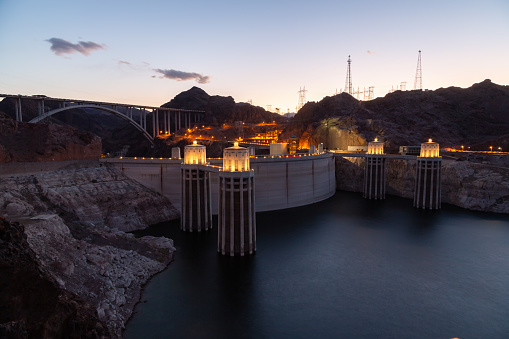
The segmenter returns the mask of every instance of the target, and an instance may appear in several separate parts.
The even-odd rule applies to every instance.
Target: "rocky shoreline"
[[[20,236],[26,240],[16,245],[33,254],[34,268],[53,284],[56,293],[67,293],[70,297],[80,301],[87,310],[93,310],[89,316],[101,331],[92,331],[80,334],[87,337],[119,337],[136,304],[139,300],[142,287],[151,277],[165,268],[173,258],[174,249],[172,239],[148,237],[137,238],[126,232],[145,228],[149,225],[178,218],[178,212],[166,198],[125,177],[120,171],[107,166],[77,169],[72,168],[26,176],[0,178],[0,214],[18,227],[14,234],[24,233]],[[8,308],[0,320],[0,328],[12,334],[28,333],[39,334],[44,332],[48,326],[56,333],[62,333],[62,324],[51,320],[52,315],[36,323],[32,321],[29,309],[24,314]],[[2,298],[22,299],[20,308],[26,307],[24,300],[30,299],[34,289],[26,291],[16,291],[16,286],[10,286],[15,282],[8,279],[4,283],[17,293],[2,293]],[[13,252],[2,257],[1,267],[6,267],[5,262],[10,261],[15,267],[20,259]],[[16,246],[10,242],[1,242],[2,255],[7,245]],[[66,336],[73,336],[64,330]],[[11,301],[2,305],[12,305]],[[17,327],[12,324],[23,324]]]

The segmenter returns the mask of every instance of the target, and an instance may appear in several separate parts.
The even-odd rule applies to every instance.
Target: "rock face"
[[[175,250],[170,239],[149,237],[137,238],[123,232],[143,228],[151,224],[178,218],[178,212],[166,198],[151,191],[134,181],[127,178],[118,170],[105,166],[99,167],[61,170],[22,177],[2,178],[0,182],[0,215],[23,222],[26,242],[21,245],[31,250],[37,262],[36,268],[44,271],[54,286],[56,293],[66,293],[81,301],[95,318],[96,322],[105,324],[104,333],[109,333],[113,336],[120,336],[125,323],[132,313],[135,303],[139,300],[141,288],[154,274],[163,270],[172,258]],[[38,298],[37,287],[30,284],[30,275],[22,271],[20,279],[27,278],[25,285],[35,303]],[[18,320],[5,317],[6,331],[18,325]],[[83,329],[82,337],[95,337],[95,331]],[[40,303],[47,307],[51,301],[41,298]],[[30,316],[37,310],[30,310],[25,313]],[[0,298],[7,298],[2,289]],[[22,330],[34,325],[21,326]],[[16,288],[7,282],[8,288]],[[20,270],[15,264],[13,270]],[[57,317],[50,312],[49,317]]]
[[[54,278],[41,266],[36,254],[29,246],[23,226],[18,223],[10,223],[1,217],[0,222],[0,284],[1,288],[0,299],[0,338],[81,338],[85,337],[93,338],[110,337],[112,334],[98,316],[95,307],[81,299],[75,294],[60,288]]]
[[[444,160],[442,162],[442,203],[448,203],[468,209],[488,212],[509,213],[509,168],[465,161]],[[386,193],[392,195],[413,199],[415,183],[416,160],[386,159]],[[364,157],[336,157],[336,177],[337,189],[356,192],[363,192],[364,164]]]
[[[67,126],[37,124],[19,123],[0,114],[0,162],[50,161],[89,159],[97,159],[101,157],[101,139],[92,133],[82,132],[74,128]]]
[[[322,142],[329,149],[340,147],[344,149],[341,141],[335,141],[333,134],[338,134],[336,139],[343,141],[348,133],[357,135],[358,140],[352,139],[347,143],[356,142],[360,145],[365,145],[365,140],[371,141],[376,137],[385,141],[386,152],[396,152],[401,145],[417,145],[431,137],[440,143],[441,147],[454,147],[458,148],[462,145],[469,146],[473,150],[487,150],[490,145],[509,150],[509,86],[495,85],[489,79],[465,89],[455,87],[443,88],[432,91],[398,91],[370,101],[358,101],[345,92],[332,97],[326,97],[319,102],[309,102],[302,108],[281,134],[280,139],[287,139],[293,134],[300,138],[301,147]]]
[[[62,170],[54,172],[45,172],[29,176],[3,178],[0,185],[3,191],[0,195],[0,213],[10,217],[24,216],[33,214],[51,212],[60,214],[69,221],[77,221],[86,225],[107,226],[112,229],[116,228],[122,231],[130,231],[144,228],[148,225],[178,218],[179,214],[168,199],[149,190],[137,182],[126,177],[117,169],[107,166],[103,167]]]
[[[173,243],[170,239],[146,237],[138,239],[131,235],[120,231],[100,230],[91,227],[74,231],[81,239],[75,238],[59,216],[55,215],[40,215],[25,221],[25,231],[29,245],[34,251],[43,268],[48,271],[60,288],[73,293],[93,306],[99,319],[104,322],[112,333],[119,335],[140,297],[141,287],[155,274],[163,270],[172,258],[174,250]]]

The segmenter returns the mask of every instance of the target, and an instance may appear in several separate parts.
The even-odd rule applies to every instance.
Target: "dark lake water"
[[[151,228],[149,232],[154,235],[164,235],[173,239],[177,250],[174,262],[163,272],[153,278],[147,286],[124,333],[126,338],[452,338],[509,338],[509,217],[495,214],[479,213],[445,205],[438,211],[422,211],[412,207],[412,201],[390,196],[384,201],[367,201],[357,193],[337,192],[335,196],[317,204],[280,211],[257,213],[257,252],[254,256],[242,258],[223,257],[217,253],[217,228],[202,234],[183,233],[176,222]]]

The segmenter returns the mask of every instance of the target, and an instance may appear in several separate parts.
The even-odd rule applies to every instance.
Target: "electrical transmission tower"
[[[347,68],[347,72],[345,86],[345,92],[346,92],[351,95],[352,95],[353,91],[352,85],[351,70],[351,63],[350,54],[348,57],[347,65],[348,64]]]
[[[421,59],[421,50],[419,50],[417,66],[414,84],[414,90],[422,90],[422,78]]]
[[[407,82],[401,82],[400,85],[400,90],[402,91],[406,91],[406,86]]]
[[[307,90],[305,90],[305,85],[304,88],[300,88],[299,92],[298,90],[299,95],[299,99],[297,109],[298,112],[305,104],[306,102],[305,92],[307,92]]]
[[[369,88],[368,86],[368,99],[366,100],[373,100],[374,98],[374,86],[370,86]]]

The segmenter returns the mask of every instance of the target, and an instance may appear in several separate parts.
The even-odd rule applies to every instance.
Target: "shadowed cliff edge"
[[[58,301],[57,295],[69,296],[72,308],[86,308],[88,320],[105,326],[99,331],[95,326],[81,325],[79,337],[119,337],[123,328],[140,296],[142,286],[155,274],[163,270],[172,259],[174,250],[173,242],[166,238],[143,237],[138,239],[124,231],[143,229],[149,225],[178,218],[178,212],[166,198],[125,177],[121,172],[107,166],[78,168],[73,165],[66,169],[23,176],[0,178],[0,213],[10,220],[22,223],[15,231],[17,235],[1,242],[2,249],[1,268],[17,272],[17,278],[9,279],[9,273],[5,271],[1,298],[5,298],[3,316],[0,320],[5,331],[18,331],[39,334],[65,333],[59,337],[73,337],[66,329],[68,315],[61,315],[59,309],[52,306],[56,301],[43,297],[32,277],[35,273],[25,272],[22,264],[24,252],[7,250],[12,247],[20,248],[33,254],[33,269],[44,273],[51,281],[46,283]],[[31,302],[48,309],[47,318],[39,319]],[[18,280],[24,280],[25,289],[17,291]],[[46,328],[49,322],[56,328]]]

